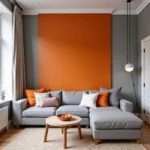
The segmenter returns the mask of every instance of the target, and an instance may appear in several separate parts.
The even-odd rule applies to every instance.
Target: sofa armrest
[[[129,112],[133,113],[133,103],[127,100],[123,99],[121,99],[120,102],[120,109],[123,111]]]
[[[22,123],[22,111],[26,109],[27,107],[27,99],[25,98],[23,99],[18,100],[14,102],[13,103],[13,123],[18,125]]]

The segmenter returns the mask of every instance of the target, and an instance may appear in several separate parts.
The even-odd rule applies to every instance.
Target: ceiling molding
[[[127,10],[126,9],[122,10],[124,9],[117,9],[113,11],[112,14],[113,15],[127,15]],[[132,9],[130,13],[132,14],[130,15],[137,15],[137,13],[136,9]]]
[[[103,14],[109,13],[113,15],[126,15],[126,13],[127,13],[125,9],[103,9],[87,8],[89,9],[82,8],[78,9],[74,9],[68,8],[70,9],[41,9],[25,10],[23,11],[23,15],[31,15],[46,14],[62,14],[60,13],[64,14],[62,13],[66,14],[73,13],[71,14],[80,13],[105,13]],[[134,15],[136,15],[140,13],[150,2],[150,0],[144,0],[138,8],[136,9],[131,10],[131,14]]]
[[[109,13],[107,14],[118,15],[125,15],[127,14],[127,10],[123,9],[124,10],[118,9],[96,9],[92,8],[94,9],[45,9],[29,10],[25,10],[23,11],[23,15],[31,15],[46,14],[67,14],[72,13],[70,14],[86,13],[100,13],[105,14]],[[131,15],[137,15],[137,13],[136,9],[132,9],[134,10],[131,10]]]
[[[136,10],[137,14],[139,14],[150,2],[150,0],[144,0],[141,4]]]
[[[46,14],[57,14],[62,13],[66,14],[73,13],[71,14],[76,13],[103,13],[107,14],[108,13],[113,14],[111,13],[115,10],[113,9],[96,9],[92,8],[86,9],[82,8],[84,9],[43,9],[29,10],[25,10],[23,11],[23,15],[31,15]]]

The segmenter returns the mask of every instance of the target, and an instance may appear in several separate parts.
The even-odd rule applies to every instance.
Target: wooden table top
[[[62,121],[57,118],[57,116],[52,116],[46,119],[46,124],[57,127],[62,127],[66,126],[77,125],[79,122],[80,124],[81,118],[77,116],[72,116],[72,119],[69,121]]]

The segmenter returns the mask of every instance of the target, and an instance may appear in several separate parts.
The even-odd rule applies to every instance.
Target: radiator
[[[8,123],[8,107],[2,107],[4,108],[0,108],[0,130],[4,129],[6,127],[7,129]]]

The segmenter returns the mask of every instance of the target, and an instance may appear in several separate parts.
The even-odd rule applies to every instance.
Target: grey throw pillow
[[[109,90],[104,88],[100,88],[100,93],[109,91],[110,92],[109,103],[110,106],[118,107],[119,109],[119,102],[120,94],[122,87],[117,87],[119,88],[109,89]]]
[[[52,91],[48,92],[51,98],[52,97],[56,97],[58,100],[59,105],[63,104],[62,103],[62,91]]]

